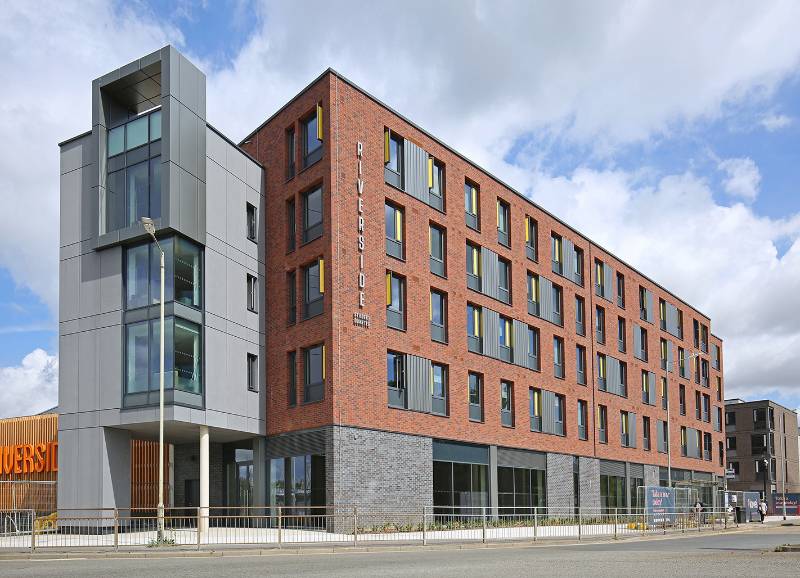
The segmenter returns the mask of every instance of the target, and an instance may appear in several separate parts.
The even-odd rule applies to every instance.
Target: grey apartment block
[[[150,210],[160,239],[180,235],[201,249],[200,307],[189,307],[177,301],[165,302],[166,315],[185,319],[199,326],[202,394],[185,394],[177,389],[166,391],[165,440],[173,444],[199,444],[200,427],[208,427],[212,444],[254,438],[265,433],[264,363],[260,364],[259,391],[247,390],[247,353],[265,358],[265,313],[247,310],[246,274],[264,280],[264,227],[259,226],[255,242],[246,236],[246,202],[254,206],[260,217],[263,204],[262,167],[206,122],[205,76],[173,48],[168,46],[98,78],[92,84],[92,130],[60,145],[60,227],[59,346],[61,370],[59,388],[59,466],[58,507],[127,507],[130,503],[130,438],[157,439],[157,392],[126,394],[126,325],[136,321],[157,320],[157,306],[126,309],[126,253],[128,246],[149,241],[138,219],[119,219],[128,208],[121,206],[108,178],[113,162],[143,154],[161,173],[150,173],[151,187],[160,184],[160,207],[154,200]],[[159,140],[109,159],[109,131],[155,109],[160,107]],[[263,282],[259,282],[259,303],[263,303]],[[263,476],[263,464],[255,469]]]
[[[327,468],[329,479],[332,483],[332,494],[328,498],[330,503],[356,506],[367,511],[373,509],[416,511],[432,506],[433,482],[432,438],[380,431],[334,426],[332,432],[332,451]]]
[[[592,510],[599,510],[601,506],[600,499],[600,476],[599,459],[587,457],[580,457],[579,460],[579,503],[580,507]]]
[[[574,460],[573,456],[564,454],[548,453],[547,458],[546,482],[547,490],[547,504],[549,512],[568,515],[574,511],[574,480],[573,476],[574,468],[573,464]]]

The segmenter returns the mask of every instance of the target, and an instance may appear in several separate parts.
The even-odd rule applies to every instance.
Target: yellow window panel
[[[391,304],[392,298],[391,273],[386,273],[386,305],[388,306]]]
[[[474,186],[472,187],[471,188],[471,213],[473,214],[477,214],[477,190]]]
[[[325,380],[326,374],[326,348],[324,344],[323,343],[322,350],[322,376],[323,380]]]
[[[324,294],[325,282],[325,276],[324,259],[320,258],[318,262],[319,270],[319,291]]]
[[[403,218],[402,211],[395,209],[395,237],[398,242],[402,242],[402,230],[403,222],[402,224]]]
[[[475,337],[481,337],[480,316],[480,311],[477,309],[473,309],[473,322],[475,330]]]
[[[385,128],[384,135],[384,164],[388,163],[390,160],[390,130]]]
[[[433,157],[429,156],[428,161],[428,187],[429,189],[433,188],[433,174],[434,162]]]
[[[323,110],[321,104],[317,104],[316,111],[317,135],[317,140],[323,140]]]

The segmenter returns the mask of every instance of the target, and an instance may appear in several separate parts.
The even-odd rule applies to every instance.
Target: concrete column
[[[489,446],[489,488],[490,498],[489,502],[491,507],[491,515],[493,519],[497,519],[498,515],[498,482],[497,459],[497,446],[491,445],[493,446]]]
[[[209,432],[207,426],[203,425],[200,428],[200,448],[199,471],[199,501],[201,517],[201,526],[200,531],[205,532],[208,528],[209,500]]]
[[[253,506],[266,506],[267,498],[266,489],[267,491],[267,470],[266,443],[266,438],[262,437],[258,437],[253,440],[253,482],[254,486],[253,495]]]

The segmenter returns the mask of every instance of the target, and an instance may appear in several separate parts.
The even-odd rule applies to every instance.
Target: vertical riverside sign
[[[358,305],[359,309],[363,309],[366,303],[365,294],[366,279],[365,270],[365,245],[364,232],[365,228],[364,213],[364,201],[363,197],[364,185],[364,181],[362,168],[363,148],[363,143],[359,141],[357,144],[357,177],[356,181],[357,203],[357,238],[358,260],[358,275],[357,279],[358,289]],[[353,313],[353,322],[356,326],[368,328],[370,323],[369,315],[361,311],[358,311]]]

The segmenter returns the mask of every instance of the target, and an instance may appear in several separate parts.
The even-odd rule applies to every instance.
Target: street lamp
[[[157,517],[158,515],[157,538],[158,543],[163,542],[164,526],[164,368],[165,364],[164,299],[165,273],[165,254],[158,241],[155,234],[155,226],[152,219],[148,217],[141,217],[141,222],[145,230],[153,239],[160,253],[160,328],[159,383],[159,461],[158,496]]]

